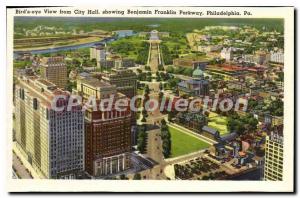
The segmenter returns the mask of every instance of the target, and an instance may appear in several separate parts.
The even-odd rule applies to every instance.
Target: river
[[[18,55],[19,53],[30,52],[28,53],[35,54],[40,54],[53,53],[57,52],[62,51],[76,50],[77,49],[90,47],[99,44],[103,44],[111,42],[116,40],[116,38],[112,37],[108,37],[110,38],[106,38],[100,41],[93,42],[81,44],[69,46],[53,47],[52,49],[51,47],[46,49],[34,50],[19,51],[15,50],[14,53],[14,60]]]

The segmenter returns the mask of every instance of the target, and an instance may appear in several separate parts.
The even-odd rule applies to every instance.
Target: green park
[[[169,131],[171,135],[171,158],[176,157],[198,151],[209,147],[209,144],[193,136],[188,134],[183,131],[168,125]]]

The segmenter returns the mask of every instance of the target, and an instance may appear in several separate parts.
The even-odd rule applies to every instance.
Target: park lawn
[[[210,112],[209,117],[208,127],[209,127],[213,128],[219,131],[220,133],[220,135],[224,135],[229,133],[228,129],[227,128],[228,118],[224,116],[221,116],[213,112]]]
[[[139,37],[135,35],[136,36],[133,36],[121,38],[108,44],[110,48],[111,47],[121,46],[127,44],[131,46],[131,48],[130,50],[122,51],[115,51],[119,54],[128,58],[136,60],[140,51],[144,49],[144,46],[142,45],[145,41],[144,42],[143,38]]]
[[[183,132],[169,125],[169,129],[171,136],[171,154],[170,158],[176,157],[194,152],[207,148],[210,146],[208,143],[204,142],[197,138]]]
[[[186,42],[185,38],[179,37],[180,38],[176,38],[172,37],[174,38],[168,38],[162,39],[165,46],[166,45],[169,49],[170,51],[179,50],[177,51],[181,53],[180,54],[189,52],[189,48],[187,46],[187,40]]]

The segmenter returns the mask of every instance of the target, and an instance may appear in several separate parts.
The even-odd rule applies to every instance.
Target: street
[[[29,172],[28,171],[17,156],[15,155],[17,154],[13,153],[13,168],[15,173],[18,178],[23,179],[32,179],[32,178]]]

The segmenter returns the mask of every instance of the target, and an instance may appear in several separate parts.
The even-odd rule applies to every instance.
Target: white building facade
[[[107,60],[106,59],[106,50],[104,46],[93,46],[95,47],[91,47],[90,50],[90,60],[95,59],[96,59],[97,64],[98,68],[100,66],[100,62],[103,61]]]
[[[284,52],[281,50],[280,50],[276,52],[275,51],[271,51],[270,56],[270,60],[271,62],[283,64],[284,62]]]
[[[272,133],[271,135],[266,137],[266,144],[265,157],[264,176],[264,180],[269,181],[282,181],[283,177],[283,137],[277,134]]]
[[[70,111],[64,110],[59,112],[51,109],[51,104],[53,97],[57,94],[62,94],[68,97],[68,93],[59,89],[52,83],[41,78],[33,77],[21,77],[15,89],[15,121],[16,125],[15,130],[16,143],[23,156],[31,165],[40,178],[53,179],[71,179],[76,177],[76,174],[81,173],[84,169],[84,113],[77,107]],[[65,101],[60,102],[65,103]]]
[[[221,58],[227,60],[225,61],[229,61],[233,59],[233,52],[232,48],[223,48],[220,54]]]

